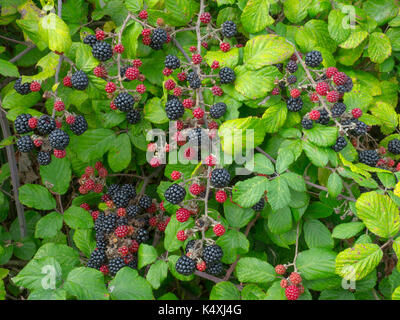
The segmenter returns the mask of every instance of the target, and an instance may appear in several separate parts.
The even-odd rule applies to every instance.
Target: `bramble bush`
[[[1,0],[0,71],[2,147],[0,181],[0,299],[97,299],[327,300],[373,300],[400,299],[400,269],[397,258],[400,253],[400,138],[398,109],[400,42],[400,6],[395,0],[337,1],[319,0]]]

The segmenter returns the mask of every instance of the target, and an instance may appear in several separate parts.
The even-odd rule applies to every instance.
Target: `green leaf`
[[[109,300],[109,293],[108,293],[104,283],[104,278],[103,274],[99,271],[92,268],[81,267],[73,269],[69,274],[64,284],[65,290],[71,295],[76,297],[80,300]]]
[[[253,70],[259,69],[265,66],[276,64],[284,61],[292,55],[294,51],[294,47],[287,42],[285,38],[270,34],[268,35],[263,35],[257,36],[249,40],[246,44],[244,49],[244,53],[243,60],[246,67]],[[243,94],[240,90],[237,90]]]
[[[227,52],[219,51],[207,51],[206,55],[204,57],[205,60],[210,67],[214,61],[218,61],[221,67],[228,67],[232,69],[238,64],[239,60],[239,49],[235,47],[236,48],[233,48]]]
[[[279,101],[279,103],[268,108],[264,113],[262,117],[265,121],[265,126],[266,132],[271,133],[273,133],[278,132],[280,128],[284,125],[287,118],[288,112],[286,105],[283,101]]]
[[[311,161],[312,163],[318,167],[325,167],[329,160],[327,151],[323,148],[317,146],[308,141],[304,140],[303,141],[303,149],[305,152],[307,156]]]
[[[230,282],[224,281],[218,283],[214,285],[210,293],[210,300],[240,300],[240,292],[236,287],[235,285]]]
[[[382,195],[375,192],[369,192],[361,194],[356,203],[357,215],[364,223],[369,230],[379,236],[385,238],[393,237],[399,232],[400,226],[399,213],[396,204],[386,195]]]
[[[324,60],[327,60],[327,56],[335,51],[337,47],[335,42],[330,37],[327,23],[322,20],[316,20],[314,19],[309,21],[302,27],[298,28],[295,37],[296,42],[303,51],[309,51],[313,50],[317,48],[325,55]]]
[[[256,204],[262,197],[267,188],[268,181],[265,177],[257,176],[252,178],[242,181],[236,183],[232,190],[233,201],[240,205],[240,206],[245,208],[249,208]]]
[[[350,28],[346,28],[343,26],[343,22],[346,17],[346,15],[340,11],[338,10],[331,10],[328,17],[328,29],[330,37],[336,41],[337,43],[341,43],[345,41],[350,35],[351,34],[351,30]]]
[[[49,78],[54,76],[56,71],[56,68],[59,62],[60,56],[54,53],[55,52],[50,52],[42,58],[40,59],[36,65],[36,67],[40,67],[42,70],[38,73],[36,75],[28,76],[22,76],[22,82],[43,81]]]
[[[296,23],[294,24],[300,23],[303,19],[307,17],[307,10],[308,8],[311,4],[311,0],[288,0],[284,2],[284,13],[286,17],[291,23]]]
[[[336,141],[338,135],[338,131],[337,127],[329,127],[321,125],[317,124],[319,125],[314,125],[314,127],[313,128],[309,130],[305,130],[304,134],[306,138],[316,145],[322,147],[326,147],[334,145]]]
[[[134,13],[138,12],[139,11],[143,8],[143,0],[125,0],[125,5],[128,10]]]
[[[192,0],[165,0],[165,7],[167,12],[166,17],[168,21],[166,22],[170,25],[177,26],[183,26],[187,24],[191,19],[193,15],[198,8]]]
[[[65,194],[68,191],[71,179],[71,172],[70,163],[67,158],[60,159],[52,156],[52,160],[50,164],[45,166],[40,166],[40,174],[42,179],[42,183],[54,192],[55,192],[61,195]]]
[[[192,227],[194,223],[192,218],[186,221],[187,222],[182,223],[176,220],[176,215],[174,214],[171,218],[165,231],[165,233],[164,246],[166,250],[172,252],[178,249],[182,246],[182,242],[178,240],[176,234],[177,236],[178,231],[187,229],[188,228]]]
[[[269,214],[268,219],[268,227],[271,232],[275,234],[282,234],[288,232],[292,227],[292,214],[290,208],[287,206],[277,210],[274,210]]]
[[[124,45],[125,51],[124,49],[124,54],[126,54],[127,58],[132,59],[136,58],[137,54],[138,44],[138,38],[140,35],[143,29],[141,25],[139,23],[135,22],[127,27],[124,31],[122,38],[122,44]]]
[[[51,290],[37,289],[30,293],[28,300],[67,300],[67,294],[65,290],[61,288],[57,288],[59,289]]]
[[[37,222],[35,232],[35,238],[50,238],[56,236],[57,232],[62,229],[63,220],[63,216],[56,212],[52,212],[44,216]]]
[[[131,145],[129,137],[127,133],[123,133],[118,135],[113,144],[110,148],[108,155],[108,162],[111,169],[115,172],[119,172],[123,170],[128,167],[128,166],[131,161]]]
[[[267,291],[267,300],[285,300],[287,299],[285,295],[285,289],[283,289],[280,285],[280,281],[275,281]]]
[[[267,191],[268,197],[268,201],[271,206],[273,210],[277,210],[283,208],[289,204],[291,200],[291,197],[289,187],[287,183],[286,179],[281,176],[279,176],[269,182]]]
[[[278,156],[276,160],[276,165],[275,163],[277,174],[281,174],[288,169],[288,168],[295,160],[292,150],[285,148],[280,148],[278,152]]]
[[[88,229],[93,227],[93,219],[88,211],[80,207],[70,206],[64,213],[64,220],[67,225],[74,229]]]
[[[355,236],[356,235],[365,228],[365,226],[363,222],[350,222],[348,223],[343,223],[338,225],[333,229],[332,236],[333,238],[342,239],[348,239]]]
[[[92,49],[89,45],[82,43],[74,43],[74,46],[76,46],[76,64],[78,69],[84,71],[84,72],[88,72],[94,69],[99,63],[99,61],[95,58],[94,58],[92,53]]]
[[[349,280],[360,280],[367,276],[371,272],[376,268],[383,256],[383,253],[379,246],[375,244],[356,244],[353,248],[349,248],[341,252],[337,255],[336,262],[335,272],[342,277]]]
[[[328,278],[333,276],[335,271],[335,263],[336,253],[327,249],[323,248],[312,248],[305,251],[300,252],[297,259],[296,263],[297,267],[303,278],[308,280],[312,280]]]
[[[360,29],[356,30],[353,30],[353,31],[347,39],[347,40],[339,45],[341,48],[348,49],[352,49],[358,47],[363,41],[369,35],[368,32]]]
[[[336,198],[341,192],[343,188],[343,185],[342,180],[339,175],[335,172],[334,172],[332,173],[331,173],[328,179],[327,185],[329,194],[332,198]]]
[[[256,258],[248,257],[240,258],[236,266],[235,271],[237,277],[240,282],[266,283],[273,281],[275,278],[276,273],[275,272],[274,267],[267,262]]]
[[[50,13],[39,20],[39,33],[43,41],[48,45],[49,49],[53,51],[57,51],[63,53],[67,52],[70,47],[72,43],[69,28],[61,18],[54,13]]]
[[[0,74],[6,77],[17,77],[21,76],[19,74],[18,68],[13,64],[5,60],[1,59],[0,60]]]
[[[385,60],[391,55],[392,49],[390,39],[383,33],[375,32],[370,35],[368,50],[368,52],[369,56],[372,62],[379,63],[381,63]]]
[[[143,278],[138,274],[137,270],[128,267],[124,267],[118,271],[114,279],[110,282],[109,286],[111,290],[111,298],[114,300],[154,300],[154,298],[150,284]]]
[[[354,294],[351,292],[347,291],[343,289],[328,289],[322,291],[318,299],[321,300],[355,300]]]
[[[249,242],[244,234],[239,231],[235,230],[227,230],[225,234],[217,239],[216,243],[222,248],[224,254],[222,258],[222,262],[225,263],[230,264],[234,262],[239,254],[244,254],[248,252],[249,248]]]
[[[242,13],[241,18],[242,23],[247,32],[252,33],[256,33],[263,30],[269,25],[273,24],[274,20],[269,14],[270,2],[266,0],[249,0],[246,5]]]
[[[19,188],[19,199],[21,203],[29,207],[42,210],[53,210],[56,206],[56,201],[48,190],[44,187],[40,185],[30,184],[25,184]]]
[[[378,23],[378,26],[385,24],[395,17],[398,11],[398,7],[395,1],[391,0],[369,0],[363,3],[363,8],[366,13]]]
[[[234,227],[235,228],[241,228],[248,224],[253,217],[255,213],[251,208],[242,208],[235,204],[230,201],[226,201],[223,206],[224,208],[224,214],[230,226]]]
[[[169,121],[165,111],[165,108],[162,106],[160,98],[155,97],[149,100],[148,100],[144,107],[144,118],[148,120],[153,123],[160,124],[165,123]]]
[[[266,294],[261,288],[254,284],[249,284],[244,286],[241,292],[242,300],[265,300],[267,299],[267,295]]]
[[[309,220],[304,223],[303,227],[304,233],[304,237],[308,247],[311,248],[333,248],[334,242],[331,234],[328,228],[321,222],[319,220],[313,219],[314,220]]]
[[[94,250],[96,247],[96,241],[94,237],[93,233],[91,229],[76,229],[73,235],[73,240],[77,248],[82,251],[85,255],[86,257],[90,258],[91,254]]]
[[[162,282],[167,278],[168,272],[168,265],[165,261],[159,260],[158,260],[153,264],[152,264],[147,274],[146,278],[147,280],[151,285],[154,289],[158,289],[161,285]]]
[[[156,260],[158,255],[156,249],[152,246],[141,243],[139,247],[138,254],[138,269],[140,269],[145,266],[152,263]]]
[[[287,172],[281,175],[286,181],[289,187],[294,190],[299,192],[303,192],[306,191],[306,185],[303,176],[297,174],[293,172]]]
[[[392,296],[391,295],[392,300],[400,300],[400,286],[398,287],[393,291]]]
[[[265,174],[270,175],[274,173],[275,171],[274,166],[271,160],[270,160],[262,154],[260,153],[256,153],[253,159],[249,161],[246,161],[245,168],[250,171],[260,174]]]

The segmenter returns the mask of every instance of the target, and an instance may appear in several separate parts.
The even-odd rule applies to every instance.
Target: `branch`
[[[18,54],[13,58],[8,61],[11,63],[13,63],[17,61],[32,50],[37,46],[34,45],[28,45],[28,47]]]
[[[196,275],[200,277],[214,282],[217,283],[225,281],[226,280],[207,274],[207,273],[196,270],[194,273]],[[237,288],[237,289],[241,291],[243,288],[243,286],[235,284],[234,284]]]

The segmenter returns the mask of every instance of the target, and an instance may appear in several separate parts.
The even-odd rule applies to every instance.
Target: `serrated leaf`
[[[368,53],[370,58],[372,62],[378,63],[382,63],[385,60],[391,55],[392,51],[391,43],[389,38],[383,33],[375,32],[370,35],[368,50]]]
[[[61,18],[54,13],[50,13],[39,20],[39,33],[42,39],[48,46],[52,51],[56,51],[64,53],[68,51],[72,43],[69,28]]]
[[[283,208],[289,204],[291,199],[290,191],[286,180],[282,177],[278,177],[272,180],[271,180],[269,184],[268,185],[268,201],[271,206],[273,210],[277,210]]]
[[[19,188],[19,200],[25,205],[32,208],[43,210],[50,210],[56,208],[56,201],[50,193],[46,188],[40,185],[30,184],[25,184]]]
[[[209,50],[204,57],[205,60],[210,67],[214,61],[218,61],[221,67],[228,67],[232,69],[238,64],[239,60],[239,49],[237,48],[233,48],[227,52],[219,51],[213,51]]]
[[[352,49],[358,47],[367,36],[369,35],[367,31],[361,30],[354,30],[347,39],[347,40],[342,43],[339,45],[341,48],[348,49]]]
[[[96,241],[94,237],[93,233],[91,229],[78,229],[74,231],[73,240],[77,248],[84,253],[86,257],[90,258],[91,254],[94,250],[96,247]]]
[[[268,227],[271,232],[275,234],[282,234],[288,232],[292,227],[292,214],[290,208],[287,206],[277,210],[274,210],[269,214],[268,219]]]
[[[319,220],[313,219],[314,220],[309,220],[305,222],[303,226],[304,232],[304,237],[308,247],[311,248],[333,248],[334,242],[331,234],[327,227],[321,222]]]
[[[332,173],[331,173],[328,179],[327,185],[329,194],[332,198],[336,198],[341,192],[343,188],[343,184],[342,180],[339,175],[335,172],[334,172]]]
[[[6,60],[0,59],[0,74],[7,77],[19,77],[19,72],[17,67],[13,64]]]
[[[239,254],[244,254],[248,252],[249,248],[249,242],[244,234],[239,231],[235,230],[228,230],[224,235],[218,238],[216,242],[223,250],[224,254],[222,258],[222,262],[225,263],[230,264],[234,262]]]
[[[331,277],[334,275],[335,267],[335,263],[336,253],[327,249],[321,248],[313,248],[308,250],[300,252],[297,259],[296,263],[297,267],[303,278],[310,280],[323,279]]]
[[[275,271],[273,267],[267,262],[256,258],[248,257],[240,258],[236,266],[235,271],[237,277],[240,282],[267,283],[273,281],[275,278]]]
[[[67,158],[58,159],[52,155],[52,159],[49,165],[44,166],[40,166],[40,174],[42,179],[42,183],[47,186],[53,191],[61,195],[65,194],[68,191],[71,179],[71,172],[70,163]]]
[[[114,300],[154,300],[154,298],[150,284],[143,278],[138,274],[137,270],[128,267],[124,267],[118,271],[114,279],[110,282],[109,286],[111,293],[111,298]]]
[[[146,278],[147,280],[151,285],[154,289],[158,289],[161,285],[162,282],[167,278],[168,272],[168,265],[165,261],[159,260],[152,264],[147,274]]]
[[[314,127],[313,128],[309,130],[305,130],[304,134],[308,140],[309,140],[314,144],[321,147],[326,147],[334,145],[336,141],[338,134],[338,129],[335,127],[329,127],[321,125],[314,125]]]
[[[86,210],[80,207],[70,206],[64,213],[64,220],[67,225],[74,229],[88,229],[93,227],[93,219],[89,212]]]
[[[128,134],[124,133],[119,135],[118,135],[113,144],[110,148],[108,155],[108,162],[111,169],[115,172],[119,172],[128,167],[128,166],[131,161],[131,145],[130,140]]]
[[[283,101],[280,101],[278,104],[270,107],[265,111],[262,117],[265,121],[266,132],[271,133],[278,132],[279,129],[284,125],[287,118],[288,113],[288,109]]]
[[[230,282],[224,281],[214,285],[210,293],[210,300],[240,300],[240,291]]]
[[[252,33],[256,33],[264,29],[269,25],[273,24],[274,20],[269,14],[270,2],[266,0],[249,0],[246,5],[242,13],[241,18],[242,23],[247,32]]]
[[[52,212],[44,216],[37,222],[35,230],[35,237],[38,238],[47,238],[54,237],[61,228],[62,228],[63,218],[58,212]]]
[[[152,263],[156,260],[158,255],[156,249],[152,246],[141,243],[139,247],[138,254],[138,269],[140,269],[145,266]]]
[[[251,208],[242,208],[232,202],[228,200],[224,203],[223,208],[224,206],[224,214],[230,226],[237,228],[241,228],[249,223],[250,221],[253,217],[255,213]]]
[[[332,232],[332,236],[333,238],[344,239],[348,239],[354,236],[364,229],[365,227],[364,223],[362,222],[351,222],[347,223],[343,223],[338,225],[334,228]]]
[[[250,171],[255,172],[259,174],[265,174],[270,175],[274,173],[275,171],[274,166],[271,160],[270,160],[262,154],[260,153],[256,153],[251,161],[246,161],[245,168],[249,170]]]
[[[262,197],[267,188],[268,181],[265,177],[257,176],[252,178],[236,183],[232,190],[233,201],[240,205],[240,206],[245,208],[249,208],[256,204]]]

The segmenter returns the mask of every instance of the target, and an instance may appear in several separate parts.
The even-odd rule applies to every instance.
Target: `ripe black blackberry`
[[[140,199],[138,204],[139,206],[140,207],[145,210],[149,208],[150,208],[151,204],[152,206],[152,201],[151,197],[147,195],[143,195]]]
[[[188,242],[185,248],[185,252],[188,253],[189,251],[189,250],[193,249],[196,243],[196,240],[192,240],[188,241]]]
[[[79,115],[75,117],[75,121],[74,122],[70,127],[71,130],[74,134],[79,136],[80,135],[84,133],[88,128],[88,124],[86,120],[83,115]]]
[[[116,215],[113,214],[109,214],[105,216],[104,217],[102,220],[102,230],[107,233],[110,233],[114,231],[116,227],[117,218]]]
[[[396,155],[400,154],[400,140],[396,139],[392,139],[394,140],[389,141],[388,146],[388,151]]]
[[[98,41],[95,35],[88,35],[83,39],[83,43],[84,43],[91,46],[92,48]]]
[[[14,88],[16,91],[18,93],[22,95],[26,95],[30,93],[31,91],[30,87],[30,83],[27,82],[23,84],[21,84],[22,80],[22,78],[20,78],[16,80],[14,84]]]
[[[252,206],[252,208],[253,210],[258,212],[264,209],[265,203],[264,197],[262,197],[256,204]]]
[[[45,135],[51,133],[56,127],[56,123],[54,119],[47,115],[42,115],[38,120],[37,126],[37,130],[41,135]]]
[[[117,272],[121,269],[126,266],[126,265],[123,259],[119,257],[118,258],[110,259],[109,264],[109,271],[110,275],[115,276]]]
[[[35,146],[30,136],[23,136],[17,140],[17,147],[20,152],[29,152],[35,148]]]
[[[186,195],[186,190],[181,186],[177,184],[173,184],[167,188],[164,194],[165,199],[169,202],[173,204],[177,204],[181,202],[182,202]]]
[[[131,124],[136,124],[141,121],[141,116],[140,111],[134,108],[133,108],[127,112],[126,115],[127,122]]]
[[[301,110],[303,106],[303,102],[300,96],[296,98],[290,97],[287,101],[287,108],[288,110],[293,112],[297,112]]]
[[[189,131],[188,136],[189,141],[193,143],[191,144],[196,144],[199,146],[207,141],[208,137],[207,132],[206,134],[205,130],[200,127],[196,128],[194,128]]]
[[[210,179],[212,186],[214,186],[216,188],[223,188],[229,185],[230,181],[231,181],[231,177],[228,171],[229,170],[227,170],[223,168],[216,168],[218,169],[214,169],[211,173],[211,177]]]
[[[163,47],[163,43],[159,43],[151,42],[149,45],[149,47],[153,49],[154,50],[161,50]]]
[[[87,267],[96,268],[94,269],[99,269],[104,262],[106,257],[105,252],[104,250],[97,248],[92,252],[89,260],[87,264]]]
[[[117,184],[110,184],[112,185],[108,186],[107,190],[107,194],[111,197],[118,191],[120,190],[120,186]]]
[[[345,84],[338,86],[337,89],[338,92],[344,94],[342,93],[350,92],[353,88],[353,82],[351,78],[349,76]]]
[[[130,199],[134,198],[136,195],[136,190],[134,185],[132,184],[125,184],[120,187],[121,191],[126,193]]]
[[[196,89],[200,88],[201,84],[201,81],[197,73],[196,73],[192,71],[187,76],[187,80],[189,83],[190,88],[195,89]]]
[[[223,253],[222,249],[219,245],[213,244],[215,245],[206,246],[203,250],[203,259],[206,263],[211,265],[212,264],[220,261],[223,255]]]
[[[117,225],[120,226],[124,225],[128,225],[128,218],[126,217],[118,217],[117,220]]]
[[[149,238],[149,232],[145,229],[140,229],[137,231],[136,238],[136,239],[139,244],[142,243],[146,242]]]
[[[365,134],[367,131],[367,125],[363,122],[357,119],[352,119],[352,121],[355,125],[355,126],[352,131],[356,136],[359,136]]]
[[[312,129],[313,127],[313,121],[311,120],[307,117],[303,117],[302,121],[301,122],[302,127],[307,130]]]
[[[177,99],[172,99],[168,101],[167,102],[165,108],[166,113],[168,118],[171,120],[176,120],[183,116],[184,112],[184,108],[182,103]]]
[[[208,265],[205,271],[207,273],[211,275],[217,276],[222,274],[223,272],[223,264],[220,262],[216,262],[216,263]]]
[[[131,199],[129,195],[121,190],[120,190],[116,192],[111,196],[112,200],[117,208],[125,208],[127,207],[130,200]]]
[[[129,218],[134,218],[141,213],[141,208],[139,206],[135,205],[130,205],[126,208],[126,212]]]
[[[134,99],[132,95],[126,92],[122,92],[121,94],[120,92],[114,100],[114,102],[115,106],[121,111],[126,112],[131,111],[134,104]]]
[[[59,150],[63,150],[68,146],[70,139],[68,134],[64,131],[60,129],[56,129],[52,131],[49,136],[49,142],[52,148]]]
[[[365,150],[363,151],[359,151],[358,154],[358,159],[360,163],[363,163],[372,167],[375,167],[377,162],[379,161],[379,157],[378,153],[374,150]]]
[[[227,67],[222,67],[219,72],[220,82],[221,84],[225,84],[232,83],[235,81],[236,77],[234,72],[231,68]]]
[[[337,152],[341,151],[342,150],[347,146],[347,142],[344,137],[341,137],[341,136],[337,138],[336,142],[332,147],[333,150]]]
[[[41,165],[46,165],[50,164],[52,159],[51,158],[51,154],[48,152],[44,151],[40,151],[37,156],[37,160],[40,166]]]
[[[14,122],[15,131],[19,134],[23,134],[32,131],[28,124],[29,119],[32,118],[32,115],[23,113],[23,114],[18,115]]]
[[[107,42],[103,41],[97,41],[92,47],[92,53],[95,58],[103,62],[108,60],[112,58],[113,52],[111,45]]]
[[[88,77],[85,72],[81,71],[83,70],[77,70],[71,77],[71,82],[74,89],[79,90],[84,90],[88,87],[89,83],[89,81]]]
[[[334,104],[331,109],[332,116],[333,118],[337,118],[341,116],[346,110],[347,106],[344,103],[338,102]]]
[[[289,84],[293,84],[297,82],[297,77],[294,75],[290,75],[287,77],[287,81]]]
[[[211,106],[209,111],[212,118],[217,119],[223,116],[225,113],[227,109],[227,105],[223,102],[219,102]]]
[[[169,69],[176,69],[180,67],[180,62],[179,58],[173,55],[167,55],[164,62],[165,67]]]
[[[129,267],[135,269],[137,269],[138,263],[138,261],[136,257],[135,257],[126,265]]]
[[[177,261],[175,267],[176,271],[181,274],[184,275],[189,275],[193,274],[196,268],[196,264],[194,260],[190,258],[185,255],[182,255]]]
[[[151,43],[153,44],[157,44],[161,45],[165,43],[167,41],[168,37],[167,33],[164,29],[158,28],[154,30],[153,31],[151,35]]]
[[[103,230],[104,232],[103,224],[105,217],[105,216],[104,212],[100,212],[97,218],[94,223],[94,229],[96,233],[96,238],[100,239],[102,235],[104,239],[104,237]]]
[[[320,114],[320,118],[314,122],[324,125],[326,125],[328,124],[330,120],[329,114],[326,109],[323,109],[319,110]]]
[[[274,64],[275,67],[281,72],[283,72],[283,63],[277,63],[279,64]]]
[[[97,240],[96,243],[96,247],[101,250],[106,250],[107,246],[108,243],[106,239],[105,238],[102,240]],[[104,238],[104,234],[102,234],[103,236]]]
[[[222,33],[225,37],[230,38],[236,35],[237,31],[237,29],[236,24],[232,21],[228,20],[222,24]]]
[[[319,66],[322,62],[323,60],[321,52],[314,50],[315,51],[308,52],[305,57],[305,63],[308,67],[315,68]]]
[[[298,66],[296,61],[293,61],[291,60],[287,63],[286,68],[289,73],[294,73],[298,70]]]

